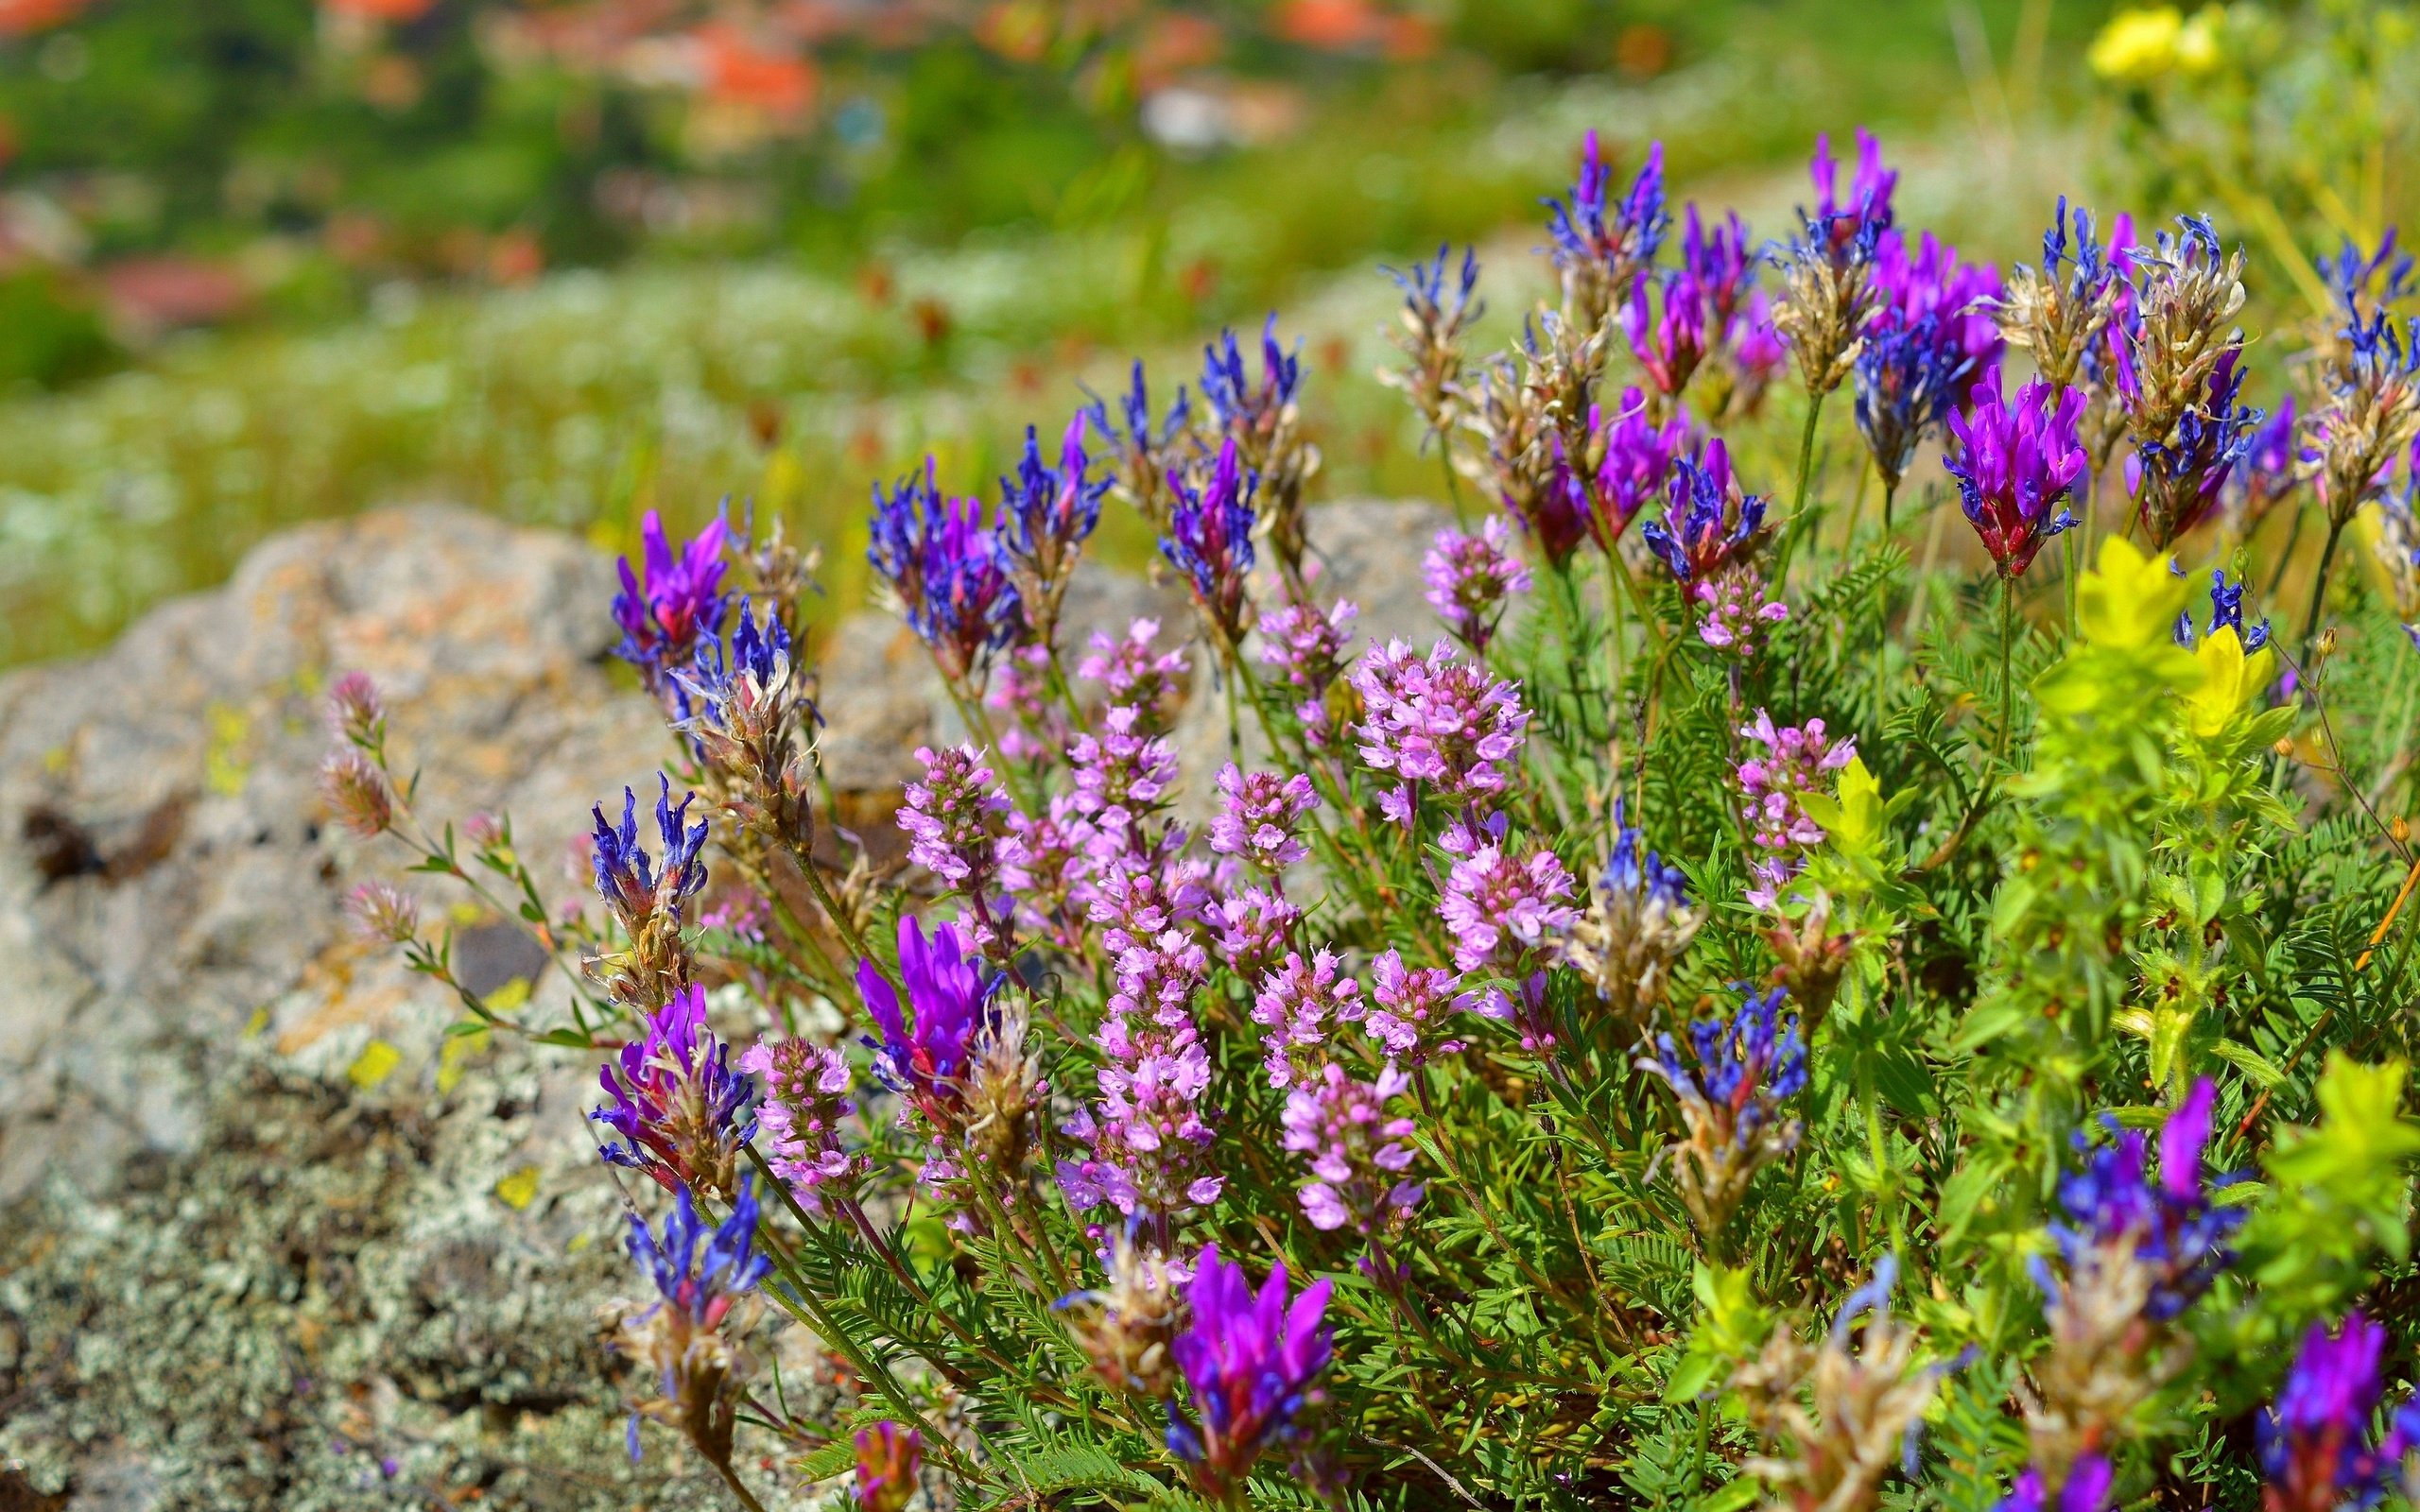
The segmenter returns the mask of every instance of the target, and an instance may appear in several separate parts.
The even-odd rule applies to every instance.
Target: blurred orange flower
[[[25,35],[57,26],[74,18],[84,9],[88,0],[0,0],[0,35]]]
[[[436,0],[322,0],[322,7],[334,14],[357,20],[402,23],[417,20],[433,9]]]
[[[720,103],[751,106],[778,118],[793,119],[805,113],[814,102],[821,78],[811,59],[774,51],[756,43],[737,27],[718,21],[700,27],[692,35],[701,53],[704,90],[709,98]]]

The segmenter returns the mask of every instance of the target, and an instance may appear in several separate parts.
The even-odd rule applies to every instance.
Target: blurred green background
[[[1803,0],[1320,0],[1180,5],[1131,0],[0,0],[0,665],[93,646],[162,595],[216,582],[258,538],[285,524],[404,499],[443,498],[623,543],[647,507],[695,522],[727,495],[782,510],[832,550],[833,603],[850,602],[866,486],[931,448],[961,490],[993,476],[1028,422],[1051,427],[1139,353],[1170,387],[1207,335],[1276,310],[1305,345],[1330,494],[1436,488],[1413,426],[1371,379],[1392,294],[1375,269],[1451,239],[1480,244],[1499,335],[1537,285],[1538,198],[1567,184],[1582,130],[1602,129],[1625,175],[1651,136],[1666,141],[1678,190],[1780,227],[1815,132],[1872,125],[1909,169],[1902,218],[1944,228],[1981,257],[2027,256],[2060,189],[2154,209],[2208,205],[2256,247],[2290,300],[2301,258],[2392,215],[2412,49],[2406,8],[2336,3],[2190,12],[2041,0],[1842,4]]]

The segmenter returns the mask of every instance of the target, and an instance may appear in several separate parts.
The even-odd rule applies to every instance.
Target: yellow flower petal
[[[2180,39],[2185,24],[2180,10],[2172,7],[2124,9],[2111,19],[2092,44],[2087,57],[2089,67],[2102,77],[2123,82],[2145,82],[2166,74],[2176,64]]]

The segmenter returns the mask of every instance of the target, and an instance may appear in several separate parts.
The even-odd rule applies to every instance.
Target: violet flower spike
[[[624,1044],[600,1069],[599,1081],[611,1103],[589,1115],[622,1137],[598,1151],[606,1161],[643,1173],[670,1192],[698,1188],[727,1195],[739,1190],[740,1149],[755,1132],[755,1090],[750,1078],[730,1065],[730,1051],[706,1023],[704,988],[693,983],[648,1018],[644,1038]]]
[[[1567,203],[1547,198],[1550,258],[1562,280],[1566,316],[1589,332],[1603,322],[1615,300],[1645,267],[1651,266],[1670,223],[1665,200],[1663,146],[1652,142],[1629,191],[1616,205],[1607,202],[1610,173],[1596,130],[1585,135],[1581,169]]]
[[[655,1284],[659,1299],[646,1311],[619,1318],[612,1347],[645,1366],[645,1377],[659,1383],[661,1395],[633,1408],[626,1432],[628,1451],[634,1464],[640,1457],[640,1419],[648,1417],[679,1428],[706,1459],[729,1474],[737,1411],[751,1364],[741,1341],[753,1316],[755,1289],[771,1268],[769,1258],[752,1249],[759,1211],[749,1181],[738,1185],[728,1218],[711,1230],[702,1223],[687,1187],[676,1187],[674,1209],[664,1220],[660,1235],[633,1212],[627,1248]]]
[[[1220,770],[1216,782],[1221,797],[1221,810],[1209,826],[1209,843],[1213,852],[1236,857],[1272,876],[1307,856],[1309,849],[1295,832],[1304,816],[1321,805],[1309,777],[1303,773],[1244,772],[1232,761]]]
[[[1236,1491],[1264,1452],[1296,1438],[1304,1413],[1323,1400],[1318,1383],[1332,1356],[1332,1337],[1323,1318],[1332,1284],[1323,1278],[1289,1298],[1287,1268],[1278,1262],[1255,1296],[1239,1266],[1224,1261],[1215,1244],[1202,1251],[1186,1293],[1193,1321],[1170,1347],[1185,1383],[1189,1413],[1169,1406],[1168,1448],[1190,1465],[1197,1486],[1217,1501]]]
[[[861,960],[855,974],[869,1015],[883,1036],[876,1049],[875,1067],[887,1082],[936,1125],[944,1125],[959,1102],[972,1042],[982,1026],[990,990],[952,924],[943,922],[927,938],[920,920],[903,913],[898,923],[899,970],[907,1001],[873,960]]]
[[[2141,470],[2136,507],[2153,546],[2165,549],[2212,514],[2236,470],[2249,455],[2265,414],[2260,408],[2236,404],[2243,383],[2238,350],[2223,352],[2212,369],[2202,400],[2182,411],[2171,430],[2172,440],[2144,440],[2136,449]],[[2366,497],[2366,490],[2358,483],[2352,491]]]
[[[1216,428],[1231,439],[1240,436],[1264,434],[1273,428],[1280,414],[1295,402],[1301,379],[1299,352],[1289,353],[1279,344],[1276,335],[1277,316],[1270,314],[1261,335],[1262,373],[1258,384],[1252,383],[1234,330],[1223,330],[1219,341],[1205,347],[1201,388]]]
[[[2234,1178],[2207,1179],[2202,1155],[2212,1130],[2215,1085],[2201,1077],[2160,1129],[2157,1177],[2147,1172],[2147,1142],[2144,1133],[2109,1125],[2115,1139],[2090,1152],[2082,1169],[2060,1181],[2060,1199],[2068,1220],[2050,1230],[2072,1272],[2084,1272],[2087,1249],[2118,1247],[2151,1273],[2144,1315],[2158,1323],[2173,1318],[2199,1297],[2234,1258],[2227,1241],[2247,1216],[2248,1209],[2214,1206],[2213,1192]]]
[[[1372,961],[1372,1003],[1363,1021],[1365,1031],[1392,1060],[1399,1060],[1414,1073],[1430,1060],[1463,1050],[1463,1042],[1444,1036],[1446,1014],[1473,1009],[1477,999],[1459,990],[1459,977],[1446,968],[1408,968],[1399,952],[1390,948]]]
[[[1024,610],[997,533],[983,526],[980,501],[942,495],[935,480],[936,462],[928,456],[922,473],[909,473],[890,492],[875,485],[868,558],[880,585],[907,624],[929,648],[945,678],[958,684],[981,679],[994,655],[1025,631]]]
[[[1254,479],[1242,473],[1234,438],[1223,440],[1208,480],[1198,489],[1184,477],[1172,480],[1177,496],[1168,531],[1160,543],[1161,555],[1186,578],[1199,608],[1213,630],[1230,647],[1239,644],[1249,621],[1248,576],[1254,559],[1253,540]]]
[[[2053,1496],[2037,1469],[2030,1468],[2020,1474],[2008,1494],[1997,1505],[1995,1512],[2107,1512],[2115,1472],[2109,1460],[2100,1454],[2088,1452],[2079,1456],[2069,1468],[2066,1479]]]
[[[1883,167],[1878,140],[1863,126],[1855,129],[1859,154],[1847,200],[1841,199],[1838,190],[1838,165],[1832,155],[1829,133],[1819,134],[1816,150],[1809,165],[1810,178],[1817,192],[1816,218],[1830,228],[1835,246],[1842,239],[1841,223],[1849,223],[1849,236],[1866,230],[1889,230],[1893,220],[1893,198],[1899,173]]]
[[[1599,412],[1591,415],[1591,429],[1599,438],[1603,455],[1595,476],[1589,525],[1600,548],[1612,553],[1624,531],[1651,501],[1662,500],[1668,493],[1676,461],[1696,460],[1700,444],[1686,419],[1677,412],[1659,426],[1649,420],[1646,395],[1633,386],[1622,392],[1618,410],[1608,419]]]
[[[2048,540],[2077,524],[2070,510],[2051,510],[2068,498],[2087,461],[2076,432],[2084,396],[2075,388],[2054,398],[2051,386],[2037,376],[2019,390],[2013,407],[2003,401],[1999,374],[1989,373],[1975,396],[1971,413],[1948,417],[1949,447],[1943,463],[1959,483],[1963,509],[2004,578],[2020,576]]]
[[[1681,395],[1705,354],[1708,344],[1704,297],[1686,269],[1667,272],[1658,284],[1660,313],[1651,315],[1648,294],[1650,276],[1639,272],[1620,311],[1620,320],[1633,353],[1658,392],[1668,399]]]
[[[2381,1393],[2380,1367],[2387,1331],[2355,1310],[2332,1334],[2323,1322],[2312,1323],[2273,1407],[2259,1415],[2255,1425],[2259,1458],[2266,1482],[2263,1505],[2272,1512],[2330,1512],[2370,1505],[2383,1488],[2383,1478],[2394,1463],[2372,1439],[2370,1425]],[[2408,1449],[2400,1412],[2388,1447]]]
[[[1764,534],[1767,501],[1761,496],[1743,493],[1733,481],[1726,442],[1719,436],[1707,441],[1702,463],[1684,456],[1674,456],[1667,513],[1662,521],[1650,521],[1641,528],[1646,543],[1680,582],[1687,584],[1751,557]]]
[[[643,581],[626,556],[617,562],[621,587],[613,603],[614,619],[624,633],[614,654],[638,668],[652,685],[666,665],[686,662],[700,638],[718,633],[728,596],[719,592],[728,524],[719,513],[694,540],[683,543],[677,552],[667,539],[658,511],[648,510],[641,521]]]

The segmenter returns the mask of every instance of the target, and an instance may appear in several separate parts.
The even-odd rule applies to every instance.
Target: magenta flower
[[[2087,460],[2076,431],[2085,396],[2077,388],[2054,399],[2052,386],[2036,377],[2021,387],[2013,407],[2004,403],[1999,376],[1996,370],[1977,389],[1969,414],[1949,416],[1950,443],[1944,464],[1959,483],[1962,507],[2004,578],[2021,576],[2046,541],[2077,524],[2071,512],[2052,508],[2068,497]]]
[[[1182,646],[1164,652],[1155,649],[1160,625],[1156,619],[1138,618],[1131,623],[1123,639],[1114,640],[1099,629],[1091,634],[1088,653],[1079,665],[1079,676],[1101,683],[1107,705],[1135,708],[1139,723],[1148,733],[1164,733],[1181,696],[1189,663]]]
[[[1707,441],[1702,462],[1676,455],[1668,490],[1668,506],[1663,521],[1650,521],[1641,528],[1645,541],[1681,583],[1694,582],[1750,558],[1763,538],[1767,502],[1762,496],[1746,494],[1733,479],[1726,443],[1719,437]]]
[[[856,1452],[856,1494],[860,1512],[902,1512],[919,1488],[922,1462],[922,1438],[919,1432],[886,1419],[859,1431],[853,1439]]]
[[[1666,497],[1676,459],[1696,457],[1700,445],[1686,419],[1677,413],[1658,427],[1648,421],[1646,396],[1634,386],[1624,390],[1617,412],[1608,421],[1600,413],[1591,414],[1591,426],[1601,441],[1602,457],[1596,474],[1590,525],[1600,547],[1610,553],[1627,527],[1650,502]]]
[[[1846,765],[1856,755],[1854,740],[1832,741],[1821,718],[1810,719],[1802,727],[1776,727],[1766,711],[1758,709],[1754,724],[1742,727],[1739,734],[1765,747],[1766,754],[1742,762],[1737,772],[1744,796],[1743,814],[1751,831],[1751,841],[1762,857],[1751,865],[1755,881],[1745,895],[1753,905],[1767,910],[1776,906],[1779,887],[1801,870],[1806,852],[1825,838],[1825,831],[1803,811],[1798,795],[1824,788],[1827,774]]]
[[[2109,1461],[2100,1454],[2089,1452],[2077,1456],[2054,1497],[2038,1470],[2030,1467],[2022,1472],[1994,1512],[2105,1512],[2114,1481],[2114,1470]]]
[[[1332,1283],[1322,1278],[1288,1301],[1288,1273],[1279,1262],[1256,1296],[1251,1291],[1240,1266],[1224,1262],[1215,1245],[1202,1250],[1186,1296],[1193,1322],[1171,1345],[1190,1400],[1190,1417],[1170,1406],[1167,1440],[1170,1450],[1192,1465],[1195,1481],[1204,1493],[1220,1502],[1238,1486],[1266,1450],[1294,1437],[1303,1413],[1322,1400],[1317,1384],[1332,1355],[1332,1338],[1323,1319]]]
[[[1454,967],[1464,973],[1492,969],[1510,972],[1525,955],[1577,923],[1580,912],[1564,902],[1573,895],[1573,880],[1556,853],[1542,846],[1515,855],[1506,844],[1506,816],[1498,814],[1478,830],[1462,832],[1460,845],[1448,844],[1459,854],[1450,868],[1439,913],[1455,938]]]
[[[1405,1176],[1416,1155],[1408,1141],[1417,1127],[1411,1117],[1388,1117],[1387,1105],[1409,1089],[1409,1077],[1390,1063],[1373,1085],[1356,1080],[1331,1060],[1310,1080],[1296,1086],[1289,1093],[1282,1115],[1285,1149],[1306,1156],[1312,1179],[1298,1190],[1301,1207],[1315,1228],[1333,1230],[1349,1227],[1367,1237],[1380,1231],[1396,1214],[1409,1211],[1420,1200],[1424,1187]]]
[[[1080,1108],[1062,1130],[1091,1151],[1088,1157],[1061,1161],[1058,1176],[1063,1191],[1079,1210],[1109,1205],[1127,1217],[1146,1212],[1163,1218],[1218,1200],[1224,1179],[1212,1167],[1208,1149],[1216,1138],[1204,1107],[1212,1072],[1195,1025],[1191,1004],[1209,975],[1207,953],[1186,934],[1169,926],[1166,910],[1137,894],[1128,895],[1124,927],[1115,930],[1115,988],[1095,1039],[1103,1059],[1096,1079],[1100,1098],[1094,1108]]]
[[[607,1161],[644,1173],[669,1192],[697,1188],[728,1194],[737,1192],[739,1150],[754,1133],[754,1088],[748,1077],[731,1068],[729,1049],[706,1024],[704,988],[692,984],[649,1017],[644,1039],[625,1044],[600,1068],[599,1082],[612,1103],[590,1115],[620,1135],[622,1142],[606,1145],[599,1152]]]
[[[1219,932],[1219,950],[1234,973],[1245,983],[1255,983],[1277,967],[1296,946],[1296,932],[1303,917],[1301,910],[1273,889],[1248,888],[1214,906],[1211,922]]]
[[[1685,207],[1681,265],[1703,300],[1709,331],[1726,333],[1753,291],[1762,253],[1737,213],[1728,213],[1723,222],[1706,231],[1695,203]]]
[[[1289,953],[1281,966],[1262,979],[1251,1018],[1262,1027],[1264,1060],[1271,1088],[1283,1089],[1302,1083],[1323,1058],[1322,1051],[1334,1025],[1360,1022],[1366,1011],[1357,980],[1341,971],[1337,954],[1322,949],[1306,963],[1299,953]]]
[[[1474,1008],[1476,1000],[1468,994],[1458,994],[1459,978],[1444,968],[1408,968],[1397,951],[1390,949],[1380,954],[1372,964],[1372,1005],[1363,1022],[1366,1032],[1382,1046],[1390,1059],[1398,1059],[1415,1071],[1435,1057],[1462,1050],[1462,1041],[1443,1037],[1447,1013]]]
[[[768,1035],[741,1056],[739,1068],[764,1077],[766,1091],[757,1112],[757,1128],[767,1141],[769,1166],[806,1211],[821,1216],[825,1191],[845,1200],[866,1165],[863,1156],[853,1156],[841,1146],[838,1125],[855,1108],[847,1096],[853,1077],[839,1051],[793,1037]]]
[[[953,892],[979,894],[987,887],[996,865],[995,849],[1001,819],[1011,805],[1005,793],[994,788],[995,774],[983,764],[982,752],[969,744],[936,751],[919,747],[914,756],[925,768],[925,779],[904,787],[905,805],[895,812],[898,826],[910,836],[909,860],[927,868]]]
[[[983,526],[980,501],[945,495],[937,488],[935,460],[928,456],[922,473],[910,473],[889,492],[875,485],[867,560],[906,623],[927,646],[944,676],[956,683],[988,671],[992,658],[1025,629],[1024,611],[998,533]]]
[[[929,940],[916,917],[903,914],[898,922],[899,971],[908,992],[904,1008],[899,992],[871,959],[859,961],[856,977],[868,1012],[884,1038],[876,1049],[876,1068],[903,1097],[937,1125],[946,1125],[962,1097],[960,1079],[967,1066],[971,1043],[983,1022],[989,990],[953,924],[939,924]]]
[[[1681,394],[1707,351],[1707,334],[1704,295],[1685,270],[1668,272],[1660,282],[1656,310],[1651,309],[1649,274],[1641,272],[1634,282],[1628,301],[1619,308],[1621,324],[1634,356],[1657,390],[1668,398]]]
[[[1949,390],[1952,404],[1963,407],[1985,372],[1997,368],[2006,348],[1993,308],[2005,290],[1997,268],[1991,265],[1961,265],[1956,249],[1924,231],[1911,253],[1904,237],[1896,232],[1883,238],[1878,246],[1873,282],[1884,300],[1875,320],[1875,327],[1913,327],[1928,319],[1934,322],[1937,341],[1951,355],[1946,364],[1954,372]]]
[[[2412,1446],[2405,1422],[2414,1415],[2409,1404],[2396,1414],[2385,1446],[2373,1444],[2371,1421],[2381,1393],[2380,1367],[2387,1331],[2355,1310],[2333,1335],[2322,1322],[2311,1325],[2273,1406],[2255,1421],[2258,1453],[2267,1481],[2263,1504],[2272,1512],[2329,1512],[2368,1505],[2377,1498],[2385,1476]]]
[[[1100,733],[1080,735],[1069,750],[1074,781],[1072,810],[1092,822],[1098,833],[1096,855],[1118,851],[1139,854],[1149,849],[1141,827],[1147,818],[1163,807],[1178,777],[1178,756],[1167,739],[1142,733],[1138,710],[1121,705],[1106,711]]]
[[[1762,575],[1751,564],[1735,565],[1713,577],[1700,580],[1688,586],[1687,597],[1700,607],[1699,636],[1707,646],[1743,658],[1753,655],[1761,627],[1787,619],[1789,612],[1786,603],[1766,599]]]
[[[1422,559],[1426,599],[1454,636],[1476,653],[1483,652],[1492,639],[1511,594],[1528,593],[1533,585],[1530,572],[1510,550],[1512,532],[1501,514],[1490,514],[1476,536],[1450,528],[1440,531]]]
[[[1899,174],[1883,166],[1877,139],[1862,126],[1855,130],[1859,153],[1847,198],[1841,199],[1838,187],[1838,164],[1832,155],[1828,133],[1820,134],[1809,175],[1817,193],[1816,228],[1825,233],[1837,249],[1857,240],[1870,228],[1876,232],[1889,229],[1893,219],[1893,198]]]
[[[1167,534],[1161,542],[1162,554],[1188,583],[1197,606],[1216,632],[1231,645],[1242,640],[1249,606],[1248,576],[1254,561],[1253,496],[1258,482],[1242,472],[1233,437],[1222,443],[1208,479],[1198,487],[1183,475],[1170,479],[1176,497]]]
[[[650,509],[641,519],[643,582],[626,556],[617,562],[621,587],[614,601],[613,614],[624,636],[614,653],[652,679],[668,667],[687,663],[700,639],[718,632],[729,598],[719,591],[728,524],[720,515],[676,552],[666,538],[658,511]]]
[[[1380,797],[1381,811],[1397,823],[1409,824],[1413,816],[1412,783],[1428,783],[1440,796],[1464,800],[1503,791],[1526,736],[1528,718],[1513,682],[1494,678],[1480,663],[1458,660],[1451,646],[1439,643],[1424,660],[1399,641],[1367,653],[1351,676],[1365,703],[1365,718],[1356,730],[1363,762],[1374,770],[1393,773],[1404,783]]]
[[[1299,772],[1287,776],[1267,772],[1245,773],[1232,761],[1219,773],[1216,782],[1222,797],[1220,813],[1210,822],[1209,844],[1214,852],[1237,857],[1265,872],[1274,873],[1306,857],[1309,850],[1294,832],[1303,816],[1321,803],[1308,776]]]

